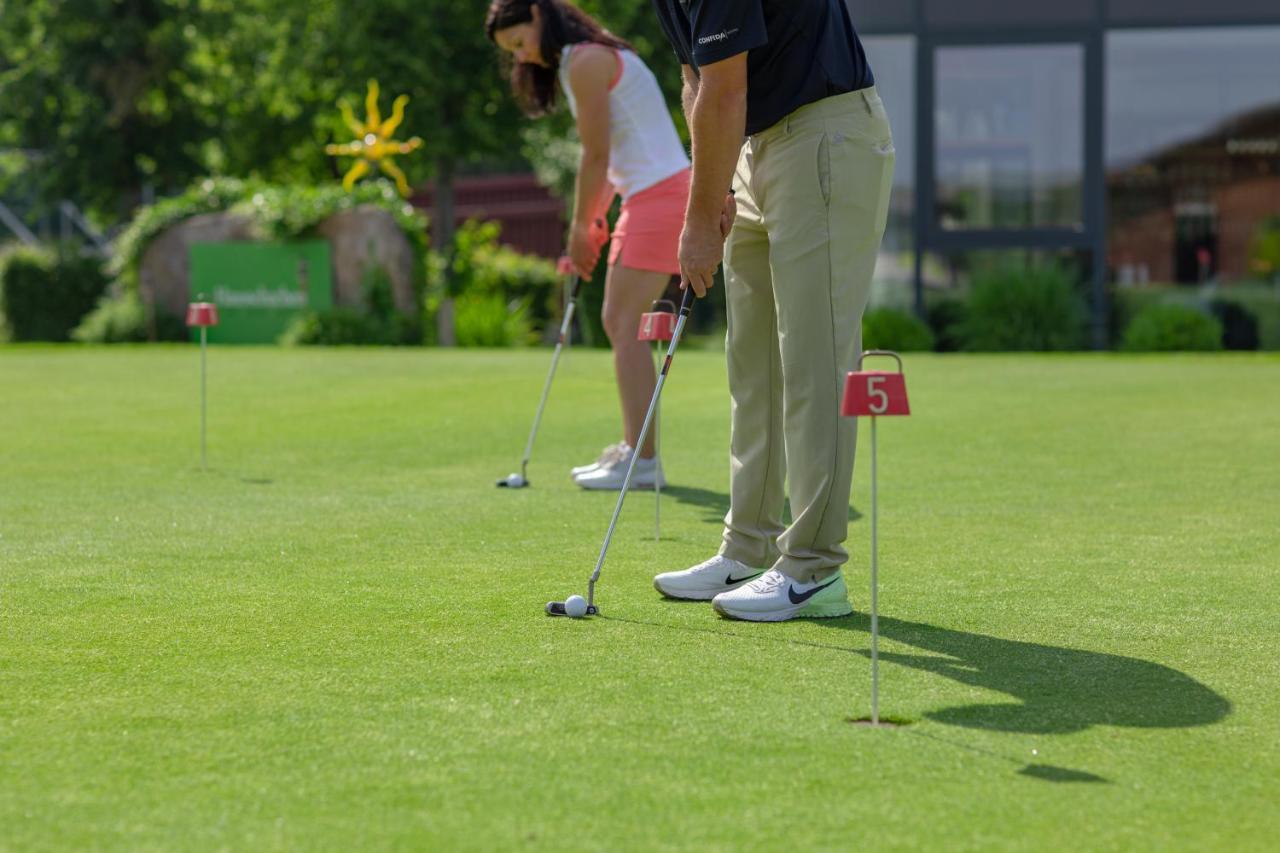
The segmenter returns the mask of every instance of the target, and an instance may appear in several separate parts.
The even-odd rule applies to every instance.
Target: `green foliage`
[[[406,315],[396,310],[390,278],[381,268],[369,268],[362,281],[363,305],[356,307],[343,306],[320,312],[305,312],[294,319],[280,338],[280,343],[287,346],[307,345],[409,345],[421,343],[422,331],[417,315]]]
[[[189,334],[182,319],[165,313],[143,303],[136,292],[131,291],[116,297],[108,297],[101,300],[96,308],[86,316],[71,334],[73,340],[83,343],[138,343],[152,340],[165,341],[184,341],[189,339]]]
[[[1168,284],[1149,285],[1138,288],[1116,288],[1112,295],[1111,310],[1112,346],[1123,347],[1124,334],[1135,318],[1147,308],[1157,305],[1176,305],[1213,314],[1224,324],[1224,346],[1229,349],[1240,348],[1280,351],[1280,287],[1257,283],[1226,286],[1214,285],[1199,287]],[[1253,336],[1250,327],[1256,322],[1256,347],[1247,346]]]
[[[884,349],[902,352],[931,351],[934,346],[934,336],[928,326],[913,315],[894,309],[883,308],[865,312],[863,319],[863,349]]]
[[[432,278],[432,297],[428,302],[426,328],[435,328],[431,319],[448,282],[449,295],[455,298],[455,333],[458,346],[508,346],[528,344],[532,330],[540,329],[559,316],[563,279],[557,275],[554,264],[544,259],[519,253],[498,243],[500,229],[497,223],[468,221],[455,233],[450,258],[450,275],[446,277],[438,264]]]
[[[1077,293],[1075,281],[1065,267],[1054,265],[1025,267],[1002,265],[974,275],[972,289],[961,331],[964,349],[970,351],[1056,351],[1077,349],[1083,345],[1086,316],[1084,302]]]
[[[531,337],[527,303],[522,300],[506,302],[498,295],[477,293],[460,296],[455,303],[455,331],[458,347],[503,347],[528,345]]]
[[[331,182],[351,161],[336,162],[322,151],[325,143],[351,138],[336,106],[339,98],[351,101],[362,118],[366,80],[376,77],[382,86],[384,116],[394,95],[408,94],[411,99],[399,137],[422,136],[425,150],[397,161],[415,185],[452,162],[514,161],[512,141],[521,121],[500,77],[497,52],[482,32],[483,8],[463,9],[453,0],[86,0],[24,0],[0,4],[0,56],[4,56],[4,85],[0,85],[0,138],[10,147],[36,153],[24,165],[47,203],[70,197],[108,222],[126,218],[148,184],[164,195],[208,174],[268,178],[279,183]]]
[[[1130,352],[1214,351],[1222,349],[1222,326],[1216,319],[1196,309],[1180,305],[1166,304],[1151,306],[1143,310],[1129,326],[1124,335],[1123,349]]]
[[[1250,310],[1238,303],[1227,299],[1217,298],[1210,301],[1209,310],[1213,317],[1218,320],[1223,329],[1222,340],[1223,348],[1229,350],[1257,350],[1259,346],[1259,321]]]
[[[929,327],[934,337],[934,349],[939,352],[955,352],[963,349],[963,330],[967,312],[966,303],[961,299],[950,297],[943,297],[928,303],[926,309]]]
[[[108,282],[99,260],[82,255],[68,247],[58,249],[22,247],[11,249],[0,256],[0,310],[5,318],[7,337],[17,341],[66,341],[75,327],[106,290]]]
[[[1254,269],[1263,276],[1280,280],[1280,215],[1266,220],[1259,225],[1250,250]]]
[[[1258,320],[1259,349],[1271,351],[1280,351],[1280,284],[1274,285],[1254,284],[1256,285],[1235,285],[1222,291],[1220,298],[1238,304]]]

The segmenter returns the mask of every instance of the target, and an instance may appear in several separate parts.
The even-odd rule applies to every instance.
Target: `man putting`
[[[690,569],[657,575],[655,588],[671,598],[709,600],[723,616],[754,621],[781,621],[797,617],[839,617],[852,612],[842,573],[856,435],[854,420],[841,418],[840,401],[845,375],[854,368],[861,348],[861,321],[887,216],[895,154],[889,122],[844,0],[653,0],[664,30],[682,62],[684,107],[693,142],[692,186],[678,255],[684,284],[704,296],[723,257],[726,274],[728,380],[732,397],[731,502],[718,555]],[[793,522],[783,527],[784,486],[789,491]]]

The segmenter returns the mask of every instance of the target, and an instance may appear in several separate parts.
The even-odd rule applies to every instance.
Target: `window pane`
[[[1265,219],[1280,214],[1280,27],[1115,32],[1107,39],[1107,148],[1110,248],[1109,266],[1122,283],[1157,281],[1195,282],[1215,278],[1231,281],[1264,274],[1250,249]]]
[[[983,228],[1082,227],[1083,127],[1083,46],[1067,44],[939,48],[936,65],[936,174],[937,222],[947,229]]]
[[[876,271],[872,302],[877,305],[909,306],[913,298],[914,250],[913,234],[915,159],[915,73],[916,45],[913,37],[867,37],[863,41],[879,90],[890,119],[897,153],[893,192],[887,226]]]

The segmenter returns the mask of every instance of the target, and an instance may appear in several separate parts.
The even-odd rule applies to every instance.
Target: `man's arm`
[[[681,66],[683,79],[682,96],[682,105],[687,124],[691,127],[692,123],[693,110],[698,90],[699,79],[692,66],[686,64]]]
[[[680,251],[681,277],[692,286],[700,298],[713,283],[715,272],[723,257],[722,216],[745,132],[747,100],[747,53],[740,53],[724,60],[701,67],[699,75],[691,82],[692,69],[686,70],[684,92],[688,122],[693,144],[693,177]]]

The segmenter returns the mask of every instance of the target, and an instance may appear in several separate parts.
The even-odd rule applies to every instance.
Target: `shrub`
[[[528,344],[532,334],[528,318],[527,304],[521,301],[507,302],[500,297],[490,294],[463,294],[455,303],[455,333],[458,347],[498,347],[521,346]]]
[[[363,297],[361,306],[339,307],[320,312],[309,311],[295,318],[278,340],[282,345],[408,345],[421,343],[422,331],[417,315],[406,315],[396,310],[390,278],[384,269],[372,267],[365,271],[362,282]]]
[[[108,282],[98,259],[84,256],[71,249],[57,251],[45,248],[21,247],[6,252],[0,259],[0,309],[5,317],[9,336],[16,341],[67,341],[73,330],[106,290]]]
[[[931,351],[934,345],[934,337],[927,325],[911,314],[893,309],[883,308],[866,312],[863,319],[863,349],[884,349],[902,352],[921,351]]]
[[[175,317],[162,311],[154,311],[144,304],[136,293],[130,292],[118,297],[104,297],[93,311],[89,313],[71,333],[71,339],[83,343],[120,343],[145,342],[153,339],[163,341],[183,341],[189,339],[189,333],[182,318]]]
[[[965,303],[958,298],[944,297],[927,306],[926,311],[929,326],[934,337],[934,349],[939,352],[955,352],[963,349],[963,328],[967,312]]]
[[[1124,335],[1123,350],[1134,352],[1203,351],[1216,351],[1222,348],[1222,326],[1215,318],[1195,309],[1180,305],[1167,304],[1150,306],[1142,311],[1129,326]]]
[[[1252,264],[1256,272],[1267,277],[1275,277],[1280,276],[1280,215],[1266,220],[1259,225],[1251,247]]]
[[[1214,318],[1218,320],[1223,329],[1222,344],[1226,350],[1257,350],[1259,346],[1259,325],[1258,318],[1246,308],[1238,303],[1226,299],[1218,298],[1209,302],[1209,309]]]
[[[1265,284],[1238,284],[1230,287],[1220,298],[1235,303],[1246,309],[1258,322],[1259,349],[1274,351],[1280,350],[1280,286]]]
[[[975,275],[966,317],[962,326],[964,349],[971,351],[1060,351],[1080,348],[1084,338],[1086,311],[1071,275],[1062,266],[1046,265],[1029,268],[1003,266]]]
[[[554,263],[538,257],[519,253],[498,243],[499,227],[497,223],[468,221],[455,234],[449,259],[439,264],[433,274],[432,295],[428,302],[425,326],[429,331],[435,328],[434,315],[445,288],[445,266],[447,262],[449,294],[455,298],[454,313],[455,340],[459,346],[515,346],[529,343],[533,330],[540,329],[560,315],[564,279],[557,274]]]

